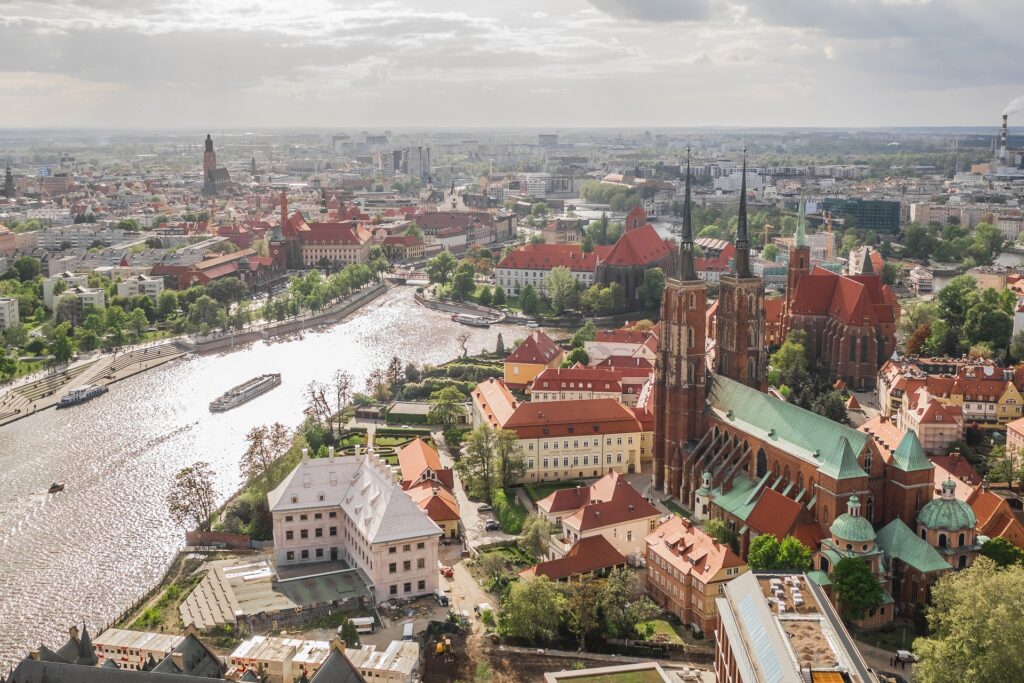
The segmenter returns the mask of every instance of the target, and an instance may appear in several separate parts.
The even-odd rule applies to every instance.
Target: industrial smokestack
[[[1008,114],[1004,113],[1002,116],[1002,124],[1000,136],[999,160],[1005,162],[1008,158],[1007,142],[1008,138]]]

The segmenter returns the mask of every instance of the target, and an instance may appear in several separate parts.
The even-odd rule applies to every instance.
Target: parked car
[[[479,506],[478,505],[477,511],[481,513],[491,512],[493,509],[491,505],[487,504],[483,504]]]
[[[440,606],[449,606],[449,599],[446,593],[439,589],[434,591],[434,597],[437,602]]]
[[[453,568],[445,565],[439,566],[439,571],[442,576],[446,578],[453,578]]]
[[[494,520],[488,520],[485,524],[485,531],[500,531],[501,527],[498,521]]]

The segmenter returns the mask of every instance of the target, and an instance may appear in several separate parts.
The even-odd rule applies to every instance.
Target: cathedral
[[[231,180],[227,168],[217,167],[217,160],[211,136],[208,134],[205,141],[203,168],[204,173],[203,188],[202,193],[207,196],[215,196],[230,190]]]
[[[880,566],[900,562],[898,547],[885,545],[884,538],[914,536],[922,513],[934,496],[933,467],[913,433],[897,434],[893,429],[853,429],[765,393],[764,284],[750,273],[745,187],[741,193],[736,256],[731,271],[720,278],[717,349],[707,343],[708,284],[697,276],[694,261],[689,163],[688,157],[681,236],[675,277],[667,279],[662,301],[660,335],[655,370],[654,486],[693,511],[695,520],[722,519],[735,534],[743,557],[757,534],[793,535],[817,552],[817,578],[827,585],[827,572],[839,556],[857,551],[844,535],[844,528],[858,524],[889,531],[876,543]],[[894,603],[911,605],[926,588],[924,580],[907,583],[906,593],[888,596]],[[942,571],[954,569],[952,563],[936,561],[914,576],[933,582]],[[862,280],[841,278],[855,283],[866,301],[872,301]],[[806,278],[817,277],[817,270],[804,273],[797,292],[809,287]],[[891,620],[893,610],[873,616],[873,624]],[[791,310],[796,322],[803,315],[799,297]],[[874,354],[878,342],[868,335],[868,351]],[[797,247],[796,260],[806,253]]]

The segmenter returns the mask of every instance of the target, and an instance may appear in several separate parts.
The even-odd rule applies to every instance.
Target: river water
[[[241,485],[238,464],[246,433],[252,426],[277,420],[293,428],[303,420],[303,390],[312,379],[326,379],[341,367],[353,375],[358,390],[371,370],[384,367],[393,355],[418,364],[442,362],[460,354],[457,336],[468,332],[470,353],[493,349],[500,331],[507,346],[528,334],[527,328],[503,325],[485,329],[465,327],[451,321],[448,314],[424,309],[413,303],[411,287],[395,288],[339,324],[298,336],[254,344],[233,352],[187,357],[114,384],[110,392],[87,403],[63,411],[47,411],[0,429],[0,672],[40,643],[56,648],[64,642],[67,626],[85,621],[94,629],[106,624],[158,580],[184,538],[167,516],[165,500],[173,474],[183,466],[205,459],[215,469],[217,493],[222,500]],[[210,414],[207,403],[227,389],[266,371],[282,373],[282,386],[228,413]],[[67,480],[67,491],[54,495],[45,493],[50,481]]]

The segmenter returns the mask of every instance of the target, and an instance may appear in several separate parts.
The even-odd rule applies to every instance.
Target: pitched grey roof
[[[177,674],[139,671],[34,660],[29,658],[21,661],[8,679],[6,683],[40,683],[44,680],[48,683],[209,683],[210,678]]]
[[[343,653],[333,647],[331,652],[309,683],[365,683],[365,679]]]

